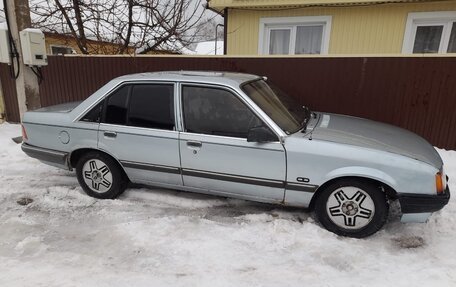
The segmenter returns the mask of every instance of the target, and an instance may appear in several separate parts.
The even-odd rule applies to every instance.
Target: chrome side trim
[[[307,192],[314,192],[317,190],[318,186],[314,185],[303,184],[299,184],[291,183],[287,182],[285,187],[287,190],[291,190]]]
[[[267,148],[255,146],[248,146],[247,143],[247,139],[241,138],[232,137],[220,136],[213,135],[199,134],[200,139],[197,141],[199,141],[204,144],[216,145],[227,146],[244,148],[260,150],[266,150],[280,152],[284,152],[284,150],[282,149]],[[224,139],[239,142],[239,144],[234,144],[236,143],[231,144],[227,143],[213,142],[206,140],[205,139],[205,138],[210,139]],[[180,134],[184,136],[187,135],[189,136],[196,135],[191,133],[185,132],[181,132]],[[269,142],[264,144],[264,145],[269,144],[281,144],[279,143],[281,142],[278,141],[274,142]],[[189,139],[180,139],[184,141],[189,141]]]
[[[197,177],[224,181],[263,186],[305,192],[314,193],[318,187],[317,185],[289,183],[284,181],[253,177],[243,176],[231,174],[221,173],[190,169],[183,169],[178,167],[158,165],[143,163],[119,160],[123,167],[128,168],[147,170],[151,171],[177,174],[181,174],[187,176]]]
[[[123,125],[113,124],[103,123],[99,123],[100,127],[112,127],[127,128],[133,131],[130,133],[128,132],[121,132],[119,133],[132,134],[136,135],[136,133],[133,133],[133,132],[154,131],[162,133],[176,134],[178,132],[175,130],[171,130],[154,128],[138,127],[139,126]]]
[[[175,174],[179,174],[181,173],[181,169],[177,167],[166,166],[149,164],[126,161],[121,160],[120,163],[126,168],[130,168],[146,170],[153,171],[171,173]]]
[[[284,188],[284,182],[277,180],[272,180],[261,178],[250,177],[226,174],[195,170],[187,169],[183,169],[182,172],[183,175],[206,178],[210,179],[226,181],[241,183],[256,185],[263,186],[278,188]]]
[[[100,123],[99,126],[99,131],[103,131],[107,129],[114,129],[117,134],[131,135],[145,137],[162,138],[169,139],[173,139],[177,140],[178,138],[178,132],[176,131],[167,130],[153,129],[136,127],[124,125],[116,125],[112,124]],[[146,133],[144,132],[149,132],[149,133],[153,132],[162,133],[163,135],[144,134]],[[130,131],[123,131],[123,129],[127,129]],[[165,136],[165,135],[169,135],[170,136]]]

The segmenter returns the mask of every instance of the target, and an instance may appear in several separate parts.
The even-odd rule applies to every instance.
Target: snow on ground
[[[130,189],[118,200],[97,200],[84,195],[73,173],[48,166],[26,156],[10,138],[20,135],[20,125],[2,124],[0,128],[0,286],[223,286],[456,286],[456,249],[454,245],[456,238],[456,205],[453,199],[442,211],[433,215],[428,224],[402,224],[394,212],[385,228],[370,238],[360,240],[340,237],[326,231],[314,221],[312,215],[300,210],[242,201],[160,189]],[[451,178],[456,179],[456,152],[439,150],[446,164],[446,170]],[[22,197],[31,197],[34,202],[24,207],[15,202]],[[456,190],[455,181],[450,181],[450,188]]]

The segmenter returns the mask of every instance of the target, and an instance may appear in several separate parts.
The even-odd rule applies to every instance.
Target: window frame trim
[[[450,36],[451,35],[452,23],[456,21],[456,11],[437,11],[433,12],[418,12],[408,13],[407,20],[405,28],[402,49],[402,54],[422,54],[420,53],[413,53],[414,41],[415,43],[417,28],[420,26],[435,26],[439,25],[443,26],[442,37],[440,41],[439,48],[439,52],[433,54],[447,54]]]
[[[234,96],[250,110],[253,114],[257,116],[260,121],[262,121],[265,126],[269,128],[271,132],[277,136],[277,141],[273,142],[281,142],[282,137],[277,132],[269,123],[249,102],[245,100],[243,96],[239,94],[239,92],[232,88],[227,86],[207,83],[193,82],[179,82],[179,93],[178,98],[179,104],[179,117],[180,127],[179,131],[186,134],[190,134],[195,135],[212,137],[219,138],[236,139],[246,141],[248,140],[245,138],[216,135],[189,132],[185,131],[184,113],[183,102],[183,90],[184,86],[203,87],[215,89],[220,89],[229,92]]]
[[[295,54],[296,32],[298,26],[303,26],[322,25],[323,27],[321,49],[320,55],[327,55],[329,52],[330,37],[332,26],[332,15],[325,15],[321,16],[310,16],[288,17],[270,17],[260,18],[259,25],[258,52],[259,55],[269,55],[270,28],[280,28],[280,26],[287,27],[291,27],[290,44],[289,51],[293,53],[287,55],[309,55],[307,54]]]
[[[80,123],[96,124],[100,124],[104,113],[105,105],[104,99],[103,99],[99,101],[98,100],[96,104],[92,106],[84,112],[77,122]],[[101,111],[99,111],[99,118],[97,122],[82,121],[84,120],[82,119],[100,104],[102,104],[101,107]]]
[[[128,96],[127,101],[127,111],[126,118],[127,116],[126,122],[128,123],[124,126],[130,127],[141,128],[153,130],[168,131],[175,131],[177,130],[176,111],[175,106],[176,108],[175,99],[175,87],[176,87],[175,83],[167,83],[169,84],[161,83],[156,83],[144,82],[142,83],[130,84],[131,86]],[[170,130],[168,129],[164,129],[145,127],[136,126],[130,125],[130,121],[129,120],[130,116],[131,100],[133,96],[134,86],[137,85],[165,85],[172,86],[172,90],[173,94],[171,98],[173,99],[174,127],[174,128]],[[106,106],[106,101],[105,104]]]
[[[114,86],[102,96],[95,101],[77,117],[73,122],[76,123],[80,123],[93,124],[95,123],[81,121],[82,118],[100,103],[104,100],[102,114],[100,118],[100,122],[95,124],[99,124],[108,125],[115,127],[127,127],[141,129],[170,132],[176,132],[180,130],[178,118],[177,102],[178,98],[178,83],[175,81],[168,81],[134,80],[131,81],[123,81]],[[174,117],[174,123],[175,129],[173,130],[157,129],[124,125],[104,123],[103,122],[106,112],[107,98],[124,86],[129,85],[133,85],[136,84],[141,84],[145,85],[150,84],[156,84],[173,85]],[[130,102],[128,98],[127,102],[127,120],[128,118],[129,106]],[[129,99],[131,94],[132,88],[131,88],[128,94]]]
[[[263,78],[259,77],[258,78],[241,83],[240,86],[233,87],[229,85],[216,83],[206,83],[199,81],[178,81],[170,79],[160,80],[139,79],[119,81],[108,88],[106,92],[96,98],[96,99],[80,112],[75,117],[72,121],[74,124],[95,125],[91,123],[80,121],[83,116],[112,93],[122,86],[122,85],[134,83],[169,83],[174,84],[175,90],[174,89],[176,131],[158,130],[156,131],[167,132],[177,132],[184,133],[183,131],[181,93],[181,86],[185,84],[207,86],[212,86],[227,89],[237,95],[243,102],[247,104],[254,113],[259,116],[262,121],[277,135],[281,144],[283,144],[285,139],[288,135],[283,132],[277,124],[264,113],[240,88],[241,85]],[[110,126],[110,124],[100,123],[94,123],[97,125],[103,125]],[[114,127],[123,127],[120,125],[111,125]],[[145,128],[131,127],[129,128],[141,129]],[[230,137],[230,139],[235,139],[237,138]],[[245,141],[247,139],[241,139]]]
[[[270,48],[271,32],[274,30],[286,30],[290,31],[290,39],[288,45],[288,52],[287,56],[291,54],[294,47],[295,47],[296,37],[296,26],[289,25],[282,25],[284,26],[279,26],[267,27],[265,33],[266,33],[265,38],[265,44],[264,48],[267,55],[281,55],[279,54],[270,54]]]
[[[114,126],[119,126],[126,127],[128,122],[129,104],[131,95],[132,87],[129,87],[127,95],[126,104],[126,113],[125,118],[126,124],[123,125],[117,124],[103,122],[106,120],[106,115],[108,102],[110,97],[112,97],[114,93],[115,93],[121,89],[125,86],[129,85],[127,84],[122,84],[124,85],[120,85],[114,90],[104,97],[103,109],[100,121],[100,124],[108,124]]]

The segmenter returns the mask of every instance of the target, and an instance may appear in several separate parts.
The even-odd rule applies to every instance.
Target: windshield
[[[269,86],[264,80],[259,80],[247,83],[241,87],[244,92],[266,113],[285,133],[289,134],[294,133],[300,130],[306,122],[306,114],[304,109],[295,100],[273,85]]]

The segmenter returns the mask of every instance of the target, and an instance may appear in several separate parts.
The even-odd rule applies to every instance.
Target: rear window
[[[81,118],[81,121],[86,122],[90,122],[99,123],[101,119],[103,104],[104,106],[104,101],[102,101],[93,108],[88,112]]]
[[[108,97],[106,105],[106,110],[104,123],[122,125],[126,125],[127,115],[127,111],[128,97],[130,89],[130,86],[123,86],[116,91]]]
[[[145,84],[133,84],[122,86],[106,98],[104,117],[103,123],[157,129],[170,130],[174,130],[175,125],[174,104],[174,84]],[[97,117],[91,114],[90,119]]]
[[[166,85],[152,84],[150,85],[137,85],[133,86],[129,107],[128,118],[128,125],[133,126],[158,129],[173,130],[174,128],[174,110],[173,85]]]

